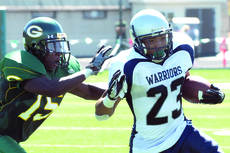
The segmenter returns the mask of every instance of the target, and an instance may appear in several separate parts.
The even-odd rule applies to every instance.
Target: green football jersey
[[[81,70],[80,64],[78,62],[75,57],[71,56],[68,67],[64,68],[57,67],[56,70],[51,73],[48,73],[45,68],[41,61],[27,51],[18,50],[7,54],[3,59],[0,64],[0,70],[1,74],[0,81],[0,135],[7,135],[19,142],[25,141],[44,121],[60,104],[64,96],[64,94],[54,98],[52,98],[41,95],[31,93],[25,90],[20,88],[20,83],[24,80],[32,79],[38,77],[45,76],[51,79],[63,77],[72,74]]]

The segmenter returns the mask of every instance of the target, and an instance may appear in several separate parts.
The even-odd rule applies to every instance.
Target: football
[[[206,93],[206,90],[211,88],[211,83],[206,79],[200,76],[190,75],[192,76],[188,76],[185,80],[182,89],[182,97],[189,102],[194,103],[200,103],[200,101],[198,100],[202,99],[202,95]]]

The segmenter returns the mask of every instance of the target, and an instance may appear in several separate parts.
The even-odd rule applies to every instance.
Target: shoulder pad
[[[46,70],[44,66],[40,60],[39,60],[34,56],[28,52],[26,51],[18,50],[7,54],[3,59],[1,62],[0,67],[2,73],[8,81],[16,81],[14,80],[21,81],[27,79],[31,79],[35,77],[41,76],[46,74]]]
[[[177,48],[178,46],[186,44],[186,45],[190,45],[194,51],[194,45],[193,41],[187,34],[180,32],[173,32],[173,49]]]

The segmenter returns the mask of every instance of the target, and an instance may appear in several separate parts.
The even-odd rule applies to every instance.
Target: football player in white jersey
[[[130,34],[134,44],[133,48],[121,52],[114,58],[109,70],[109,79],[110,81],[108,90],[96,104],[96,117],[99,121],[108,119],[113,113],[118,103],[125,97],[128,104],[133,114],[134,120],[130,142],[130,153],[193,153],[219,153],[223,152],[214,140],[202,132],[196,129],[192,124],[184,115],[182,107],[181,92],[181,88],[186,76],[190,75],[189,72],[193,65],[194,59],[194,48],[192,39],[185,34],[173,33],[171,28],[165,17],[159,11],[148,9],[139,12],[133,17],[130,23]],[[202,98],[201,103],[210,104],[214,104],[221,103],[224,99],[224,93],[219,89],[212,85],[212,89],[206,91],[210,96]]]

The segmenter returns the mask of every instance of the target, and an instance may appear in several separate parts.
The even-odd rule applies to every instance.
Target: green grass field
[[[64,100],[61,105],[42,125],[26,142],[21,143],[22,147],[24,147],[28,153],[128,153],[129,147],[128,149],[129,140],[133,119],[130,111],[125,101],[122,101],[118,106],[114,115],[107,121],[100,122],[95,119],[94,114],[95,109],[94,107],[95,101],[88,101],[69,94],[64,98]],[[230,89],[223,89],[226,95],[225,101],[219,105],[209,105],[193,104],[183,101],[184,112],[187,117],[193,120],[193,123],[196,127],[209,135],[217,141],[225,153],[230,153]],[[212,83],[230,83],[230,70],[226,69],[221,69],[207,70],[201,69],[203,70],[190,70],[191,75],[199,75],[204,77]],[[92,76],[86,82],[106,82],[108,79],[108,71],[105,71],[96,77]]]

